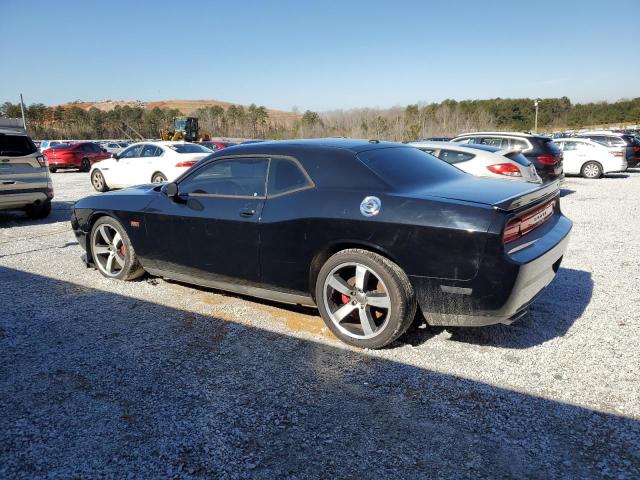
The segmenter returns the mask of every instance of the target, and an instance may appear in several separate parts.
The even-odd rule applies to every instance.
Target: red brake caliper
[[[349,301],[350,300],[349,297],[344,294],[341,294],[341,300],[343,304],[347,304]]]

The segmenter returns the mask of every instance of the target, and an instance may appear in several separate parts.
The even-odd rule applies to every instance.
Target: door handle
[[[253,209],[244,209],[240,211],[240,216],[243,217],[248,218],[246,217],[251,217],[257,212]]]

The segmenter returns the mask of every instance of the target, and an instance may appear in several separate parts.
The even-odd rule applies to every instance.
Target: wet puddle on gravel
[[[196,296],[197,300],[207,305],[215,307],[223,307],[238,302],[245,302],[249,304],[250,308],[267,315],[290,331],[320,335],[327,338],[336,339],[325,325],[320,316],[292,310],[299,307],[284,305],[280,307],[254,302],[248,299],[232,297],[211,292],[200,292]],[[218,318],[229,321],[240,321],[232,312],[217,309],[214,314]],[[181,289],[184,288],[181,284],[166,283],[173,288]],[[308,312],[313,312],[310,308]]]

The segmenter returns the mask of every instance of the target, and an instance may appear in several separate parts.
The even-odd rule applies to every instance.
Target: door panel
[[[260,280],[259,245],[259,221],[264,203],[268,159],[234,159],[213,161],[198,169],[178,185],[179,195],[171,198],[161,193],[145,210],[145,224],[149,241],[145,247],[146,255],[153,268],[215,281],[236,281],[256,283]]]

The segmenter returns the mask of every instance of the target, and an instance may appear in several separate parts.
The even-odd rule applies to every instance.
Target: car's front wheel
[[[56,173],[57,172],[57,168],[53,167],[49,167],[49,171],[52,173]]]
[[[99,169],[94,169],[91,175],[91,182],[95,190],[101,192],[105,192],[109,190],[109,188],[107,184],[103,174]]]
[[[603,171],[602,167],[599,163],[594,161],[591,161],[584,164],[581,170],[581,173],[584,178],[591,179],[595,179],[599,178],[603,175]]]
[[[376,253],[359,249],[347,249],[337,253],[328,259],[319,272],[316,284],[316,300],[321,316],[330,330],[340,339],[346,343],[363,348],[382,348],[401,336],[411,324],[415,316],[416,308],[415,294],[407,276],[399,266],[390,260]]]
[[[167,180],[166,176],[162,173],[160,172],[156,172],[152,177],[152,183],[159,183],[166,182]]]
[[[91,241],[90,245],[93,262],[103,276],[110,278],[124,280],[132,280],[143,275],[144,271],[138,260],[134,249],[126,232],[120,223],[112,217],[105,216],[98,219],[93,226],[90,237]]]

